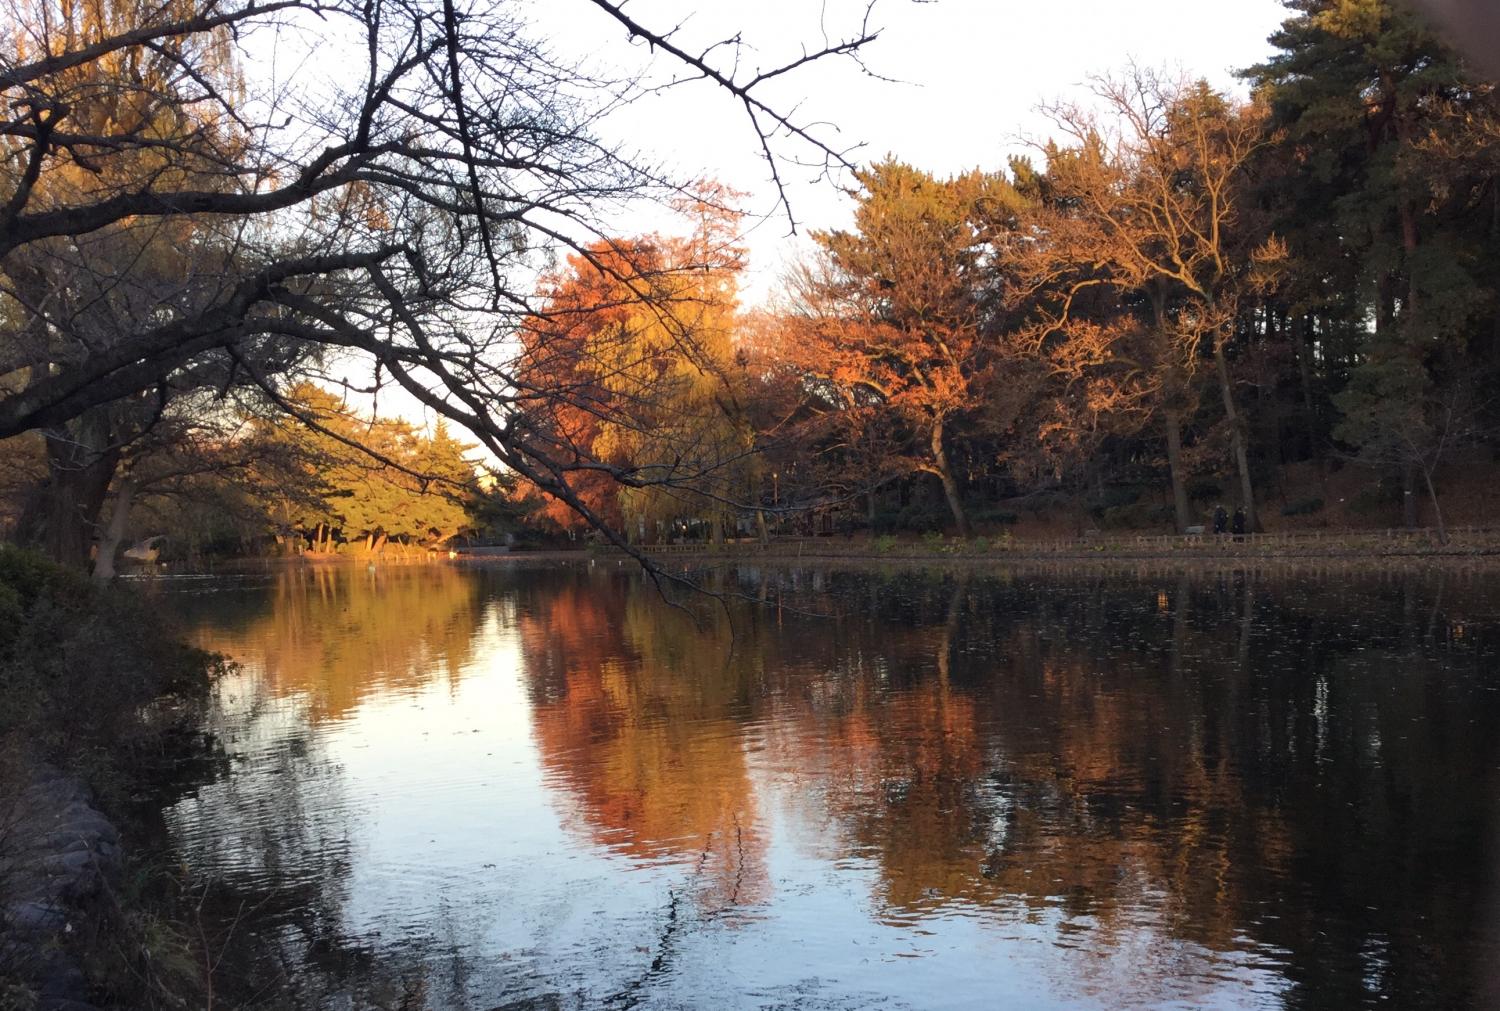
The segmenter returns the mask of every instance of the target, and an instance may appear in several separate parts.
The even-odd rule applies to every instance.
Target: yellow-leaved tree
[[[526,407],[529,430],[546,439],[553,458],[567,461],[556,473],[599,518],[622,527],[633,540],[657,541],[703,524],[715,539],[727,533],[754,486],[754,437],[744,405],[743,371],[736,362],[734,338],[738,277],[744,253],[735,243],[739,216],[727,207],[730,192],[710,185],[680,208],[695,219],[693,233],[685,238],[656,237],[597,245],[569,260],[569,271],[553,279],[544,308],[523,328],[522,388],[548,391]],[[559,503],[547,513],[568,526],[570,513]]]

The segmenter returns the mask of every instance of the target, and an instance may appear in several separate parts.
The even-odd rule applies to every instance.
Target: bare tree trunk
[[[1181,416],[1174,410],[1167,410],[1165,414],[1165,424],[1168,452],[1168,460],[1177,532],[1184,535],[1192,521],[1183,471],[1181,437]]]
[[[1172,486],[1174,511],[1178,534],[1185,534],[1192,522],[1182,458],[1181,431],[1182,418],[1181,412],[1174,408],[1169,408],[1164,412],[1168,452],[1169,473]],[[1148,285],[1157,338],[1163,348],[1171,345],[1168,333],[1165,295],[1159,282]]]
[[[1401,472],[1403,507],[1403,523],[1405,528],[1409,530],[1417,528],[1419,521],[1416,497],[1416,476],[1417,464],[1411,460],[1402,464]]]
[[[1404,322],[1408,328],[1416,323],[1418,315],[1419,297],[1413,264],[1419,245],[1418,227],[1415,209],[1411,202],[1403,201],[1399,209],[1405,264],[1408,282],[1406,303],[1404,307]]]
[[[931,447],[935,466],[960,537],[966,538],[970,537],[970,527],[963,507],[956,480],[953,476],[944,445],[944,422],[940,417],[934,424],[931,439]]]
[[[1434,512],[1434,520],[1437,528],[1439,544],[1445,546],[1450,542],[1447,533],[1434,483],[1432,479],[1432,471],[1428,468],[1423,466],[1422,470]]]
[[[759,542],[762,547],[769,546],[769,532],[763,505],[761,477],[755,476],[749,481],[748,498],[756,503],[755,514],[756,531]]]
[[[1213,354],[1227,420],[1230,427],[1232,448],[1240,480],[1242,503],[1245,512],[1247,532],[1258,532],[1261,528],[1255,504],[1253,482],[1248,459],[1248,454],[1242,416],[1238,410],[1228,367],[1221,340],[1215,340]]]
[[[70,427],[46,432],[48,478],[29,498],[17,526],[17,542],[40,549],[59,564],[85,570],[101,512],[120,459],[120,450],[112,445],[106,408],[89,411]]]
[[[124,535],[135,490],[135,482],[127,475],[119,481],[110,510],[110,515],[101,535],[93,570],[94,581],[109,582],[115,575],[114,558]]]
[[[1327,464],[1318,433],[1317,413],[1315,404],[1311,363],[1313,327],[1311,315],[1304,315],[1300,327],[1293,327],[1292,338],[1295,350],[1301,388],[1308,452],[1317,464],[1320,490],[1324,498],[1328,498],[1327,479]]]

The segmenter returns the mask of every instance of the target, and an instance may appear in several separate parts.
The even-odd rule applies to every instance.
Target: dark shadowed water
[[[165,596],[201,641],[244,665],[221,686],[212,722],[230,755],[230,772],[166,813],[177,852],[231,912],[233,948],[260,945],[282,979],[309,1004],[501,1008],[1296,1008],[1485,1006],[1500,992],[1496,729],[1500,729],[1500,577],[1449,570],[1378,574],[801,571],[742,567],[705,576],[731,603],[672,608],[632,569],[612,562],[566,567],[311,569],[185,583]]]

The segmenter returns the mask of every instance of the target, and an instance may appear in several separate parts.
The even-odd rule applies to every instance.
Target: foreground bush
[[[0,812],[21,811],[19,799],[43,761],[62,769],[91,788],[95,801],[117,828],[127,854],[122,866],[79,897],[60,949],[106,1006],[202,1006],[208,993],[202,973],[202,923],[180,873],[138,855],[154,852],[154,813],[213,774],[221,761],[216,747],[198,731],[200,706],[223,665],[217,657],[183,644],[147,601],[125,592],[98,588],[80,575],[26,552],[0,545]],[[32,962],[0,935],[0,1007],[34,1006]],[[8,824],[10,832],[0,832],[0,858],[9,843],[27,837],[26,824]],[[10,883],[0,880],[0,899],[6,898]]]
[[[0,739],[90,779],[96,788],[106,789],[135,762],[160,756],[166,740],[186,732],[185,710],[203,699],[223,664],[217,657],[181,643],[147,600],[94,586],[84,577],[15,548],[0,545],[0,699]]]

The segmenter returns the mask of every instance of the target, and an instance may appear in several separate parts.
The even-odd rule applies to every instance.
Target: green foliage
[[[897,546],[897,539],[894,535],[885,534],[876,538],[874,542],[874,547],[877,553],[884,555],[889,553]]]
[[[52,563],[39,554],[0,544],[0,657],[8,649],[13,647],[25,631],[25,619],[38,602],[45,601],[52,606],[66,606],[71,609],[80,608],[93,598],[94,588],[80,574]]]
[[[1492,327],[1497,261],[1494,165],[1500,125],[1490,88],[1480,83],[1412,8],[1389,0],[1291,0],[1292,15],[1272,39],[1277,53],[1246,73],[1272,104],[1278,133],[1266,150],[1264,187],[1276,231],[1287,239],[1292,261],[1285,297],[1317,311],[1322,319],[1319,340],[1326,358],[1349,362],[1346,381],[1334,394],[1333,438],[1357,449],[1362,461],[1379,467],[1432,459],[1453,441],[1448,415],[1454,389],[1495,368],[1495,360],[1473,336]]]
[[[922,540],[925,548],[931,551],[937,551],[942,549],[946,545],[946,540],[944,536],[940,531],[932,530],[923,534]]]
[[[465,457],[474,448],[455,439],[441,420],[429,436],[401,419],[362,419],[329,392],[305,383],[292,391],[290,398],[323,432],[286,418],[271,425],[270,441],[278,447],[279,468],[261,485],[265,511],[279,534],[294,533],[332,543],[335,530],[347,541],[371,546],[389,539],[418,543],[444,543],[472,526],[471,504],[478,496],[474,467]],[[292,471],[293,481],[279,480],[285,471]],[[371,453],[353,447],[350,443],[366,447]]]

